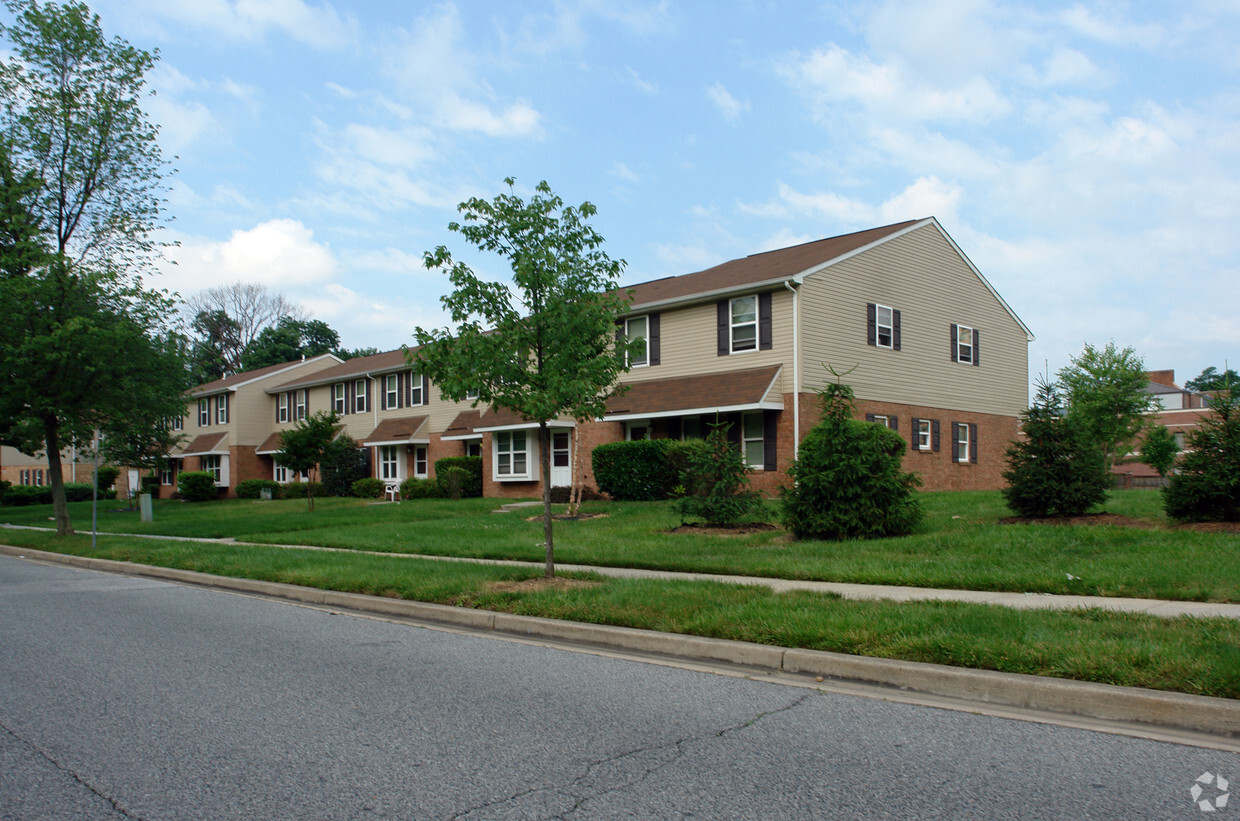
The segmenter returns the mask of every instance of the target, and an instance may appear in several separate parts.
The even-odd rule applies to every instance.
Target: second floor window
[[[280,393],[277,397],[277,422],[289,422],[289,393]]]
[[[625,335],[630,344],[627,356],[627,360],[630,367],[637,367],[649,365],[648,349],[649,337],[648,317],[643,316],[629,319],[625,321]]]
[[[198,423],[200,427],[205,427],[210,425],[210,419],[209,400],[201,398],[198,402]]]
[[[367,411],[367,380],[361,379],[355,382],[355,412],[361,413]]]
[[[308,398],[308,389],[304,390],[295,391],[295,419],[300,420],[305,419],[307,414]]]
[[[735,353],[757,349],[758,321],[756,295],[732,299],[730,305],[731,327],[731,352]]]
[[[344,383],[337,383],[332,386],[333,404],[333,410],[338,414],[344,415],[347,411],[346,398],[346,387]]]
[[[426,397],[424,397],[423,382],[421,375],[412,371],[409,375],[409,406],[419,406],[425,404]]]
[[[228,423],[229,419],[229,398],[227,394],[217,397],[217,405],[216,424],[223,425]]]
[[[181,416],[171,417],[169,426],[171,431],[178,432],[183,430],[184,419]]]
[[[384,391],[384,407],[387,409],[395,409],[398,405],[398,374],[390,374],[384,377],[385,382]]]

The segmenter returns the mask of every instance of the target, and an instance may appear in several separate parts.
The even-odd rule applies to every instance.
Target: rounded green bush
[[[236,491],[237,497],[243,499],[260,499],[262,488],[269,488],[271,492],[271,499],[282,499],[282,485],[274,480],[264,479],[251,479],[240,482],[237,486]]]
[[[206,472],[181,472],[177,478],[177,485],[180,496],[187,501],[194,502],[213,501],[219,497],[220,489],[216,486],[213,474]]]
[[[378,498],[383,495],[385,487],[384,481],[371,477],[356,479],[351,486],[352,495],[359,498]]]
[[[437,481],[414,477],[409,477],[403,481],[400,487],[400,494],[403,499],[410,500],[440,497],[440,488]]]

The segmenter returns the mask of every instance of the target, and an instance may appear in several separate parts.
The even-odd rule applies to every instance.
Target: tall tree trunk
[[[57,534],[61,536],[73,535],[74,531],[71,525],[68,510],[63,478],[63,472],[60,458],[59,423],[55,416],[49,415],[43,417],[49,479],[51,486]]]
[[[545,564],[544,577],[548,579],[554,578],[555,574],[554,568],[553,527],[551,500],[551,484],[550,469],[551,465],[550,430],[546,422],[542,421],[539,428],[540,456],[541,473],[543,484],[544,519],[545,556]]]

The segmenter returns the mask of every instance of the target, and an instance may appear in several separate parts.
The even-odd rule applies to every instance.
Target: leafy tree
[[[1091,441],[1102,450],[1107,472],[1120,457],[1132,450],[1133,444],[1148,423],[1147,413],[1156,408],[1156,400],[1143,390],[1148,383],[1143,361],[1131,347],[1118,348],[1113,341],[1101,350],[1087,343],[1081,355],[1071,359],[1072,364],[1059,372],[1058,377],[1066,396],[1068,414]]]
[[[795,483],[781,495],[784,524],[797,538],[838,540],[902,535],[913,531],[924,514],[914,491],[921,483],[917,475],[902,470],[902,458],[906,445],[899,434],[882,425],[856,420],[852,388],[838,380],[834,383],[828,382],[820,393],[822,417],[801,442],[796,460],[789,472]]]
[[[223,310],[199,311],[190,326],[197,336],[190,344],[189,356],[190,382],[194,385],[203,384],[221,379],[229,373],[228,352],[240,345],[240,328]]]
[[[1164,490],[1164,503],[1167,514],[1175,519],[1205,521],[1240,521],[1240,392],[1222,389],[1212,396],[1210,406],[1212,413],[1202,417],[1198,428],[1188,433],[1188,449],[1179,460],[1178,471]]]
[[[281,436],[282,449],[275,456],[276,461],[294,471],[307,473],[312,480],[307,488],[308,510],[314,512],[313,489],[318,468],[331,451],[331,445],[336,436],[338,418],[334,412],[319,411],[312,415],[298,421],[294,428],[284,431]]]
[[[456,328],[437,330],[415,329],[419,349],[409,355],[417,369],[439,385],[444,395],[459,402],[477,390],[475,403],[505,408],[538,425],[544,511],[545,576],[554,577],[551,501],[549,423],[566,413],[577,419],[603,417],[606,398],[618,390],[618,377],[626,368],[623,344],[617,344],[614,320],[627,304],[616,288],[625,262],[610,259],[602,249],[604,240],[586,221],[597,212],[591,203],[567,207],[543,180],[527,203],[513,192],[515,179],[507,178],[508,192],[488,201],[474,197],[457,207],[465,223],[450,222],[449,228],[480,249],[500,254],[512,267],[512,284],[484,281],[466,264],[455,260],[444,245],[423,255],[427,268],[446,270],[455,290],[441,299]]]
[[[740,449],[727,438],[728,423],[713,424],[704,442],[686,452],[686,467],[679,477],[686,493],[675,503],[683,521],[690,518],[699,518],[709,525],[731,525],[752,517],[762,508],[757,492],[750,490],[746,467]]]
[[[1003,493],[1009,507],[1019,515],[1029,517],[1072,516],[1083,514],[1105,501],[1111,480],[1102,451],[1092,441],[1079,416],[1065,414],[1057,385],[1040,379],[1036,384],[1037,394],[1029,409],[1022,414],[1023,439],[1012,444],[1006,452],[1008,466],[1003,475],[1008,484]]]
[[[1240,375],[1235,370],[1228,368],[1221,374],[1213,365],[1204,369],[1195,379],[1187,380],[1184,388],[1201,393],[1221,390],[1240,391]]]
[[[141,109],[146,74],[156,58],[118,38],[108,41],[88,8],[78,2],[37,4],[29,0],[6,0],[15,22],[0,28],[12,51],[0,66],[0,149],[4,194],[0,201],[4,258],[0,288],[0,373],[6,374],[6,387],[0,394],[0,436],[26,453],[46,452],[58,534],[71,534],[60,455],[63,447],[88,444],[98,429],[106,439],[136,434],[142,426],[130,420],[132,409],[138,405],[163,418],[183,414],[183,370],[174,341],[161,330],[172,303],[163,295],[141,289],[137,275],[153,261],[161,246],[155,233],[161,222],[163,160],[156,140],[157,130]]]
[[[277,326],[282,319],[303,320],[308,318],[304,309],[278,293],[273,293],[259,283],[238,282],[227,285],[210,288],[193,295],[185,301],[186,310],[194,317],[193,324],[199,333],[204,333],[197,326],[199,317],[205,314],[213,318],[222,317],[230,323],[229,327],[211,335],[203,334],[202,340],[211,344],[223,364],[223,376],[243,371],[242,359],[244,351],[267,328]],[[290,361],[299,355],[281,361]]]
[[[1174,436],[1165,426],[1155,424],[1149,428],[1141,445],[1140,454],[1140,461],[1155,470],[1161,477],[1165,478],[1174,465],[1178,454],[1179,448]]]
[[[322,320],[303,320],[283,316],[275,326],[264,328],[253,341],[246,345],[240,360],[240,370],[247,371],[296,360],[303,357],[313,357],[328,353],[339,346],[339,334]]]
[[[332,351],[333,354],[342,360],[347,360],[360,357],[371,356],[380,353],[379,349],[374,347],[365,347],[353,349],[348,349],[341,347]]]
[[[358,447],[355,441],[346,434],[342,434],[329,443],[319,463],[320,476],[325,495],[344,497],[350,495],[353,482],[369,475],[366,452]]]

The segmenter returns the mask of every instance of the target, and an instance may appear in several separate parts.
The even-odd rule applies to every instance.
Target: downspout
[[[793,303],[793,377],[794,381],[793,400],[793,425],[794,429],[793,460],[797,458],[799,452],[800,434],[800,390],[801,384],[799,362],[800,356],[799,333],[799,309],[798,292],[791,279],[783,284],[792,293]]]

